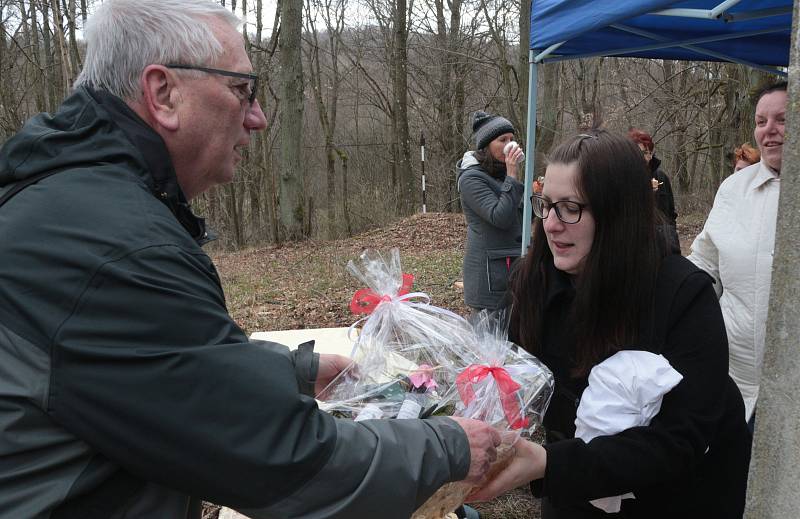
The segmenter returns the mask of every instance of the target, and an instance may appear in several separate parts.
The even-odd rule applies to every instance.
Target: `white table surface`
[[[349,327],[341,327],[339,328],[320,328],[293,330],[265,331],[252,333],[250,337],[254,339],[276,342],[287,346],[291,349],[295,349],[298,345],[313,339],[315,343],[315,353],[330,353],[350,356],[353,346],[353,342],[348,336]],[[353,331],[353,337],[357,337],[357,331]]]

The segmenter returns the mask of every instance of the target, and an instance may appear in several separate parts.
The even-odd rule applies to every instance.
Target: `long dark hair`
[[[507,176],[506,164],[495,159],[490,152],[488,146],[474,152],[474,157],[479,163],[481,168],[487,173],[494,178],[502,180]]]
[[[664,252],[657,240],[654,194],[639,148],[628,138],[601,130],[589,130],[562,143],[549,156],[548,163],[576,164],[579,172],[577,190],[588,205],[595,222],[595,232],[591,249],[584,262],[582,272],[574,278],[576,293],[570,312],[570,327],[575,330],[576,346],[576,366],[572,375],[586,375],[592,367],[614,352],[635,344],[643,334],[639,329],[643,316],[652,308],[656,275]],[[549,279],[554,259],[544,233],[542,219],[536,219],[532,247],[511,276],[512,307],[511,332],[521,346],[535,355],[541,352],[546,294],[553,280]]]

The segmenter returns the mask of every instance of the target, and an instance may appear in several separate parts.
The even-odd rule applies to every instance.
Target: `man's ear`
[[[180,122],[177,108],[180,95],[179,89],[173,76],[167,68],[162,65],[149,65],[142,71],[141,82],[143,95],[142,100],[143,107],[155,123],[168,130],[174,131],[179,128]]]

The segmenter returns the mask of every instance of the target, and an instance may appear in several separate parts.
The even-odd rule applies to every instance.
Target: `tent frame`
[[[758,64],[697,46],[701,44],[732,39],[747,38],[769,33],[791,30],[791,21],[789,27],[751,31],[741,33],[674,41],[657,34],[622,24],[613,24],[608,27],[634,34],[655,41],[649,45],[576,55],[560,56],[554,54],[566,41],[559,42],[539,52],[535,49],[529,49],[528,99],[526,149],[529,151],[525,166],[523,221],[521,255],[525,255],[530,245],[532,212],[531,199],[535,168],[535,156],[538,64],[593,57],[630,54],[672,47],[680,47],[715,59],[744,65],[778,75],[787,76],[784,70]],[[682,8],[659,10],[647,14],[652,15],[723,20],[727,23],[750,20],[792,13],[792,7],[783,7],[755,10],[747,12],[729,13],[728,9],[738,4],[742,0],[724,0],[712,9],[688,9]]]

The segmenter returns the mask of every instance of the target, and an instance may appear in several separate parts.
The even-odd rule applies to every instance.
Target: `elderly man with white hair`
[[[255,518],[406,518],[445,482],[464,479],[478,483],[495,457],[500,435],[485,423],[463,419],[337,421],[318,409],[313,396],[347,365],[349,358],[315,354],[310,343],[293,352],[278,344],[250,340],[228,315],[218,273],[200,246],[209,239],[203,221],[192,213],[188,201],[215,185],[231,181],[252,133],[267,126],[257,95],[258,82],[237,28],[241,22],[221,5],[207,0],[106,0],[86,24],[87,55],[74,92],[53,115],[36,115],[0,149],[0,231],[5,245],[0,249],[0,516],[30,519],[201,518],[201,498],[242,510]]]

